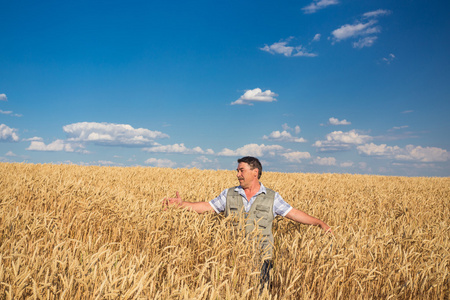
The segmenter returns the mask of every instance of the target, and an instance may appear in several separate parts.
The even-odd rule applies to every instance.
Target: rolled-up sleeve
[[[284,200],[279,194],[277,191],[275,194],[274,204],[273,208],[274,216],[275,217],[278,215],[285,217],[288,212],[292,209],[292,206],[286,202]]]
[[[225,189],[220,195],[209,202],[212,207],[215,211],[216,213],[220,213],[224,211],[225,211],[226,205],[226,201],[228,189]]]

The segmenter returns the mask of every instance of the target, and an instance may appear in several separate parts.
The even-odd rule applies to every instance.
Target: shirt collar
[[[267,193],[266,188],[262,183],[263,182],[258,182],[260,183],[260,187],[259,191],[255,194],[257,195],[262,193],[266,194]],[[242,187],[240,186],[236,186],[235,189],[235,191],[242,191],[242,192],[244,191]]]

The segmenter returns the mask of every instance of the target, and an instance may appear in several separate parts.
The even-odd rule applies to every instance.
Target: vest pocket
[[[255,208],[255,215],[259,229],[264,230],[269,226],[269,222],[268,217],[267,217],[270,211],[270,207],[265,205],[258,204]]]
[[[257,204],[255,208],[257,212],[258,211],[265,213],[269,212],[270,208],[271,207],[259,204],[258,206]]]
[[[264,229],[268,228],[267,227],[266,222],[262,222],[261,224],[261,220],[258,224],[258,227],[263,230]]]
[[[238,212],[238,208],[236,207],[230,207],[230,210],[231,214],[237,214]]]

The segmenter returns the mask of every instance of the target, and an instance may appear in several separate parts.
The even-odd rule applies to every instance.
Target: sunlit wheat
[[[293,174],[265,172],[261,180],[266,186],[278,191],[288,203],[323,220],[332,227],[336,236],[323,235],[319,228],[296,224],[286,219],[277,218],[274,223],[275,249],[272,289],[259,295],[259,269],[255,246],[244,237],[233,233],[229,220],[213,213],[202,215],[172,208],[163,210],[161,199],[174,196],[177,190],[186,201],[208,201],[237,182],[233,171],[204,171],[193,169],[90,167],[67,165],[41,165],[0,163],[0,299],[315,299],[449,299],[450,239],[450,178],[417,178],[327,174]]]

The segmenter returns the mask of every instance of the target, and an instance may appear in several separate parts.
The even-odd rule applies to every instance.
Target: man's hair
[[[248,164],[249,165],[251,169],[253,169],[257,168],[259,172],[258,173],[258,178],[259,180],[262,174],[262,166],[260,162],[257,158],[249,156],[245,156],[237,160],[239,164],[240,163],[243,162]]]

